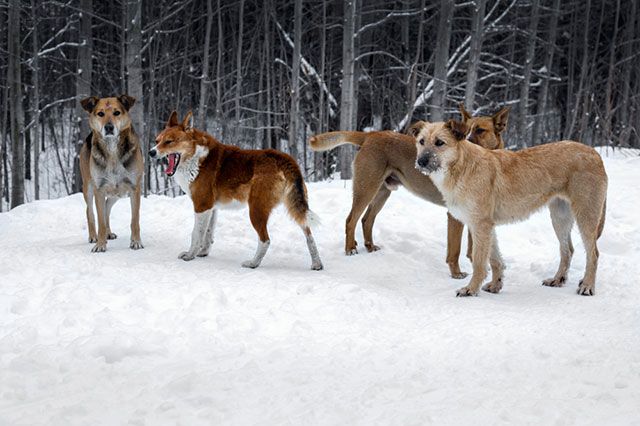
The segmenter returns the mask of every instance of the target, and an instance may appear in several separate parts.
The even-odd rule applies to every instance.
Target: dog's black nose
[[[151,157],[155,157],[156,155],[156,151],[157,150],[153,149],[149,151],[149,156]]]
[[[419,158],[418,158],[417,162],[420,167],[425,168],[428,166],[429,162],[429,157],[426,155]]]
[[[112,123],[106,123],[104,127],[106,133],[113,133],[114,127]]]

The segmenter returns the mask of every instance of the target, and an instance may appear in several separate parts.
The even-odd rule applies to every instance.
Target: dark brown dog
[[[442,197],[429,178],[416,170],[415,166],[416,156],[415,135],[418,128],[412,127],[408,135],[388,131],[366,132],[330,132],[313,136],[310,140],[310,147],[316,151],[324,151],[349,142],[360,147],[353,164],[353,198],[351,211],[346,221],[346,230],[345,251],[347,255],[356,254],[355,227],[362,213],[367,209],[362,221],[366,249],[371,252],[380,249],[373,241],[372,231],[376,216],[381,210],[393,190],[402,185],[417,196],[439,205],[445,205]],[[490,149],[499,149],[504,147],[501,134],[506,127],[509,109],[503,108],[492,117],[471,117],[461,104],[460,110],[464,120],[474,133],[470,137],[473,142]],[[464,278],[467,274],[460,271],[459,261],[463,224],[448,215],[447,260],[452,278]]]

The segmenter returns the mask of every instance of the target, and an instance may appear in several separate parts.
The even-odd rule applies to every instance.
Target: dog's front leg
[[[204,257],[208,256],[210,249],[214,239],[214,234],[215,226],[217,219],[217,210],[213,209],[209,222],[208,226],[205,233],[201,250],[197,254],[198,257]]]
[[[92,252],[105,252],[107,243],[107,234],[106,211],[106,197],[100,190],[96,190],[94,194],[97,214],[98,226],[98,240],[94,247],[92,248]]]
[[[492,231],[492,238],[489,262],[492,270],[492,277],[491,281],[485,284],[482,288],[485,291],[493,293],[498,293],[502,289],[503,283],[503,279],[504,263],[500,252],[495,229]]]
[[[491,237],[493,229],[493,224],[485,222],[470,224],[470,226],[474,242],[473,255],[473,273],[470,281],[468,285],[457,290],[456,295],[461,297],[468,296],[477,296],[480,287],[487,274],[486,268],[491,246]]]
[[[186,261],[193,260],[200,251],[202,250],[207,229],[208,229],[213,212],[213,208],[202,212],[196,212],[195,215],[190,247],[188,251],[180,253],[179,258]]]
[[[140,223],[139,225],[140,213],[141,189],[139,184],[134,192],[130,197],[131,209],[131,237],[130,248],[134,250],[142,249],[144,247],[141,241],[140,232]]]

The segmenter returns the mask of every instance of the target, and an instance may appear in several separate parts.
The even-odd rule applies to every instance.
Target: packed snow
[[[606,425],[640,423],[640,235],[638,212],[640,204],[640,159],[633,151],[602,152],[610,179],[607,221],[599,246],[601,253],[595,297],[580,297],[575,292],[585,264],[581,241],[574,228],[576,252],[567,285],[559,289],[539,285],[557,269],[558,247],[546,209],[526,221],[497,229],[507,268],[503,291],[497,295],[481,292],[479,297],[455,298],[455,290],[467,282],[450,279],[445,261],[446,209],[421,201],[402,189],[394,193],[378,218],[373,234],[382,251],[344,256],[344,222],[351,205],[350,182],[336,181],[309,185],[310,205],[323,221],[314,231],[325,269],[312,272],[303,234],[280,207],[270,221],[271,246],[260,268],[252,270],[239,266],[253,255],[257,240],[245,209],[220,212],[211,256],[184,262],[176,257],[188,247],[193,217],[190,199],[152,196],[142,201],[141,224],[144,250],[129,250],[129,201],[121,200],[112,212],[112,230],[119,235],[103,254],[90,254],[82,195],[29,203],[0,216],[0,425],[38,425],[403,424],[420,425],[509,424]],[[462,259],[463,270],[470,272],[468,259]]]

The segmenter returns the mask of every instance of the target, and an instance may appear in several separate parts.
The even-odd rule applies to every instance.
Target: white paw
[[[501,278],[494,282],[493,281],[485,284],[482,288],[484,291],[492,293],[499,293],[502,288],[503,284],[502,283],[502,278]]]
[[[588,296],[593,296],[595,293],[594,285],[586,285],[582,279],[579,284],[579,286],[577,292],[579,295]]]
[[[107,239],[110,240],[112,240],[117,239],[117,235],[115,233],[109,232],[107,235]]]
[[[460,288],[456,292],[456,297],[460,297],[477,296],[479,292],[475,291],[472,291],[468,286]]]
[[[320,262],[316,262],[318,263],[313,263],[311,267],[312,270],[322,270],[323,268],[323,264]]]
[[[452,273],[451,276],[454,279],[463,279],[467,277],[468,275],[468,273],[464,272],[458,272],[456,273]]]
[[[358,252],[356,248],[352,248],[352,249],[346,251],[345,253],[347,256],[351,256],[357,254],[358,254]]]
[[[255,269],[256,268],[261,264],[258,262],[254,262],[253,260],[249,260],[247,261],[242,262],[242,267]]]
[[[186,261],[190,261],[194,259],[195,257],[193,253],[186,251],[188,252],[183,252],[179,254],[178,258],[183,260]]]
[[[562,287],[566,280],[566,276],[562,276],[558,278],[552,278],[544,280],[542,284],[543,286],[558,287]]]
[[[143,249],[144,247],[141,241],[134,241],[133,239],[130,243],[130,249],[135,250]]]

